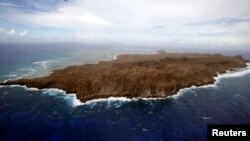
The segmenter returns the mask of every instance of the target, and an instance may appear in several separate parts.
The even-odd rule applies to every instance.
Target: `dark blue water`
[[[197,140],[206,140],[207,124],[250,124],[250,73],[238,73],[238,76],[221,78],[215,86],[189,89],[180,92],[179,96],[162,100],[120,100],[92,102],[83,105],[76,100],[73,95],[64,96],[64,92],[56,90],[41,90],[39,91],[16,86],[0,88],[0,141],[19,140],[46,141],[68,140],[101,141],[115,141],[119,140],[144,141],[166,140],[170,141]],[[64,67],[70,65],[85,63],[93,63],[99,60],[110,60],[116,55],[122,53],[130,53],[141,52],[141,50],[125,49],[119,49],[111,47],[106,48],[85,46],[81,47],[77,44],[58,44],[54,45],[48,44],[2,44],[0,47],[0,77],[1,81],[20,77],[32,77],[47,74],[50,70]],[[250,55],[245,52],[245,56]]]

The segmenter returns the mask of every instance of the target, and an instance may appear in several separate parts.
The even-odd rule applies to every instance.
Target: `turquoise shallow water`
[[[74,95],[66,95],[63,91],[52,89],[36,90],[18,86],[4,87],[0,87],[0,140],[47,140],[51,141],[58,140],[93,140],[98,141],[105,140],[140,140],[144,141],[167,140],[206,140],[207,124],[250,124],[250,73],[243,70],[243,72],[225,76],[220,78],[216,85],[198,88],[185,89],[180,91],[177,96],[159,100],[127,99],[125,98],[94,101],[84,104],[79,102]],[[5,44],[0,46],[0,81],[21,77],[34,77],[48,74],[51,70],[66,67],[64,66],[86,63],[94,63],[100,60],[108,60],[113,59],[115,55],[122,53],[149,53],[153,50],[136,50],[132,48],[117,49],[113,47],[105,48],[96,47],[91,46],[81,47],[77,44],[60,44],[52,45],[48,44],[44,45],[36,44],[31,45]],[[249,54],[245,52],[246,58]]]

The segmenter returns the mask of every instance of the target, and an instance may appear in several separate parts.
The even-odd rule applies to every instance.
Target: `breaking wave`
[[[9,78],[17,77],[18,75],[13,74],[9,74],[7,75],[3,75]]]
[[[245,64],[248,65],[244,68],[237,69],[236,71],[228,71],[227,73],[221,74],[220,74],[214,78],[216,81],[215,85],[217,82],[218,84],[218,81],[222,78],[237,77],[243,76],[249,73],[250,73],[250,62]]]
[[[7,80],[12,80],[24,78],[29,77],[34,77],[43,75],[48,73],[49,71],[49,65],[55,61],[49,60],[47,60],[43,61],[39,61],[33,62],[32,61],[31,66],[30,66],[26,68],[21,68],[14,72],[10,72],[10,73],[3,76],[7,78]]]
[[[52,96],[56,96],[66,100],[72,107],[74,107],[79,106],[84,104],[78,99],[77,100],[76,94],[66,94],[66,92],[62,90],[55,88],[50,88],[48,89],[43,89],[41,90],[43,94],[46,94]]]
[[[36,88],[28,87],[24,85],[11,85],[9,86],[0,86],[0,88],[5,88],[3,87],[12,88],[22,88],[26,90],[27,91],[39,91],[43,94],[49,95],[52,96],[56,96],[57,98],[61,98],[67,101],[67,103],[73,107],[79,106],[84,104],[78,99],[77,100],[76,94],[66,94],[66,92],[62,90],[54,88],[42,89],[40,90]]]
[[[47,69],[48,67],[48,63],[54,62],[51,60],[46,60],[44,61],[38,61],[31,63],[33,64],[38,66],[39,67],[43,67],[41,68]]]
[[[27,86],[21,85],[12,85],[8,86],[1,86],[4,87],[8,87],[13,88],[17,87],[22,88],[28,91],[38,91],[40,89],[30,87],[28,88]]]

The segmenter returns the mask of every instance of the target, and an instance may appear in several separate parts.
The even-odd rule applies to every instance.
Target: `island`
[[[126,97],[130,98],[139,97],[147,98],[158,97],[166,97],[177,93],[180,89],[193,86],[199,86],[214,83],[214,77],[220,73],[224,73],[228,70],[245,67],[247,60],[240,56],[226,56],[218,54],[208,54],[186,53],[170,53],[163,51],[159,51],[158,53],[152,54],[124,54],[117,56],[116,60],[106,61],[101,61],[96,64],[86,64],[78,66],[70,66],[59,70],[55,70],[47,76],[29,79],[10,80],[0,84],[3,85],[11,85],[15,84],[24,85],[28,87],[34,87],[39,89],[48,88],[56,88],[64,90],[68,93],[76,93],[77,98],[84,102],[94,99],[113,97]]]

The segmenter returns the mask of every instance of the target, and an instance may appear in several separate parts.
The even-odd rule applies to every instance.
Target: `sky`
[[[147,45],[147,44],[184,45],[213,46],[245,47],[250,45],[250,0],[0,0],[0,42],[101,42],[116,42]]]

